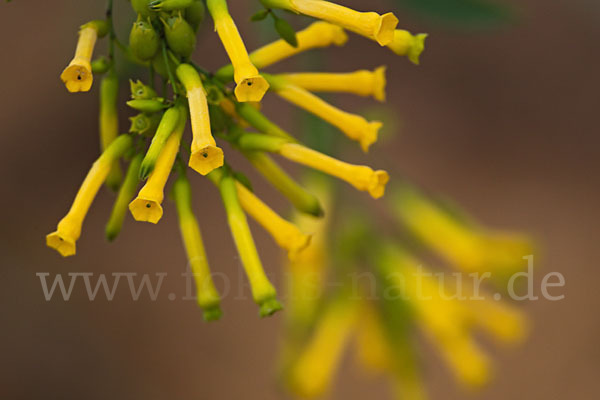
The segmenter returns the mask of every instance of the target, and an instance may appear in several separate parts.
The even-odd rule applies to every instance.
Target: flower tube
[[[332,23],[376,41],[382,46],[389,44],[393,39],[398,20],[393,13],[388,13],[381,15],[374,12],[359,12],[337,4],[321,0],[260,0],[268,8],[280,8],[300,14],[306,15]]]
[[[254,51],[249,56],[251,61],[255,67],[260,69],[265,68],[291,56],[313,49],[331,46],[331,45],[342,46],[347,42],[348,38],[343,29],[339,26],[322,21],[318,21],[313,23],[303,30],[296,33],[298,46],[294,47],[281,38]],[[221,68],[216,72],[216,76],[221,80],[227,82],[233,78],[233,67],[231,64]]]
[[[290,260],[294,259],[309,246],[311,239],[311,235],[304,234],[296,225],[284,219],[280,216],[240,182],[236,181],[237,196],[240,204],[244,211],[250,216],[269,233],[280,247],[288,251],[288,257]],[[217,186],[223,175],[222,170],[217,170],[208,176]]]
[[[107,149],[102,154],[92,166],[80,188],[67,215],[59,222],[56,231],[47,235],[46,240],[47,246],[55,249],[64,257],[70,256],[76,254],[76,242],[80,236],[83,222],[88,211],[98,191],[108,175],[114,161],[121,157],[132,146],[132,138],[128,135],[121,135],[115,139]]]
[[[236,246],[251,287],[253,299],[260,307],[260,317],[269,316],[283,308],[276,297],[276,290],[268,279],[265,273],[261,262],[245,215],[240,204],[234,178],[229,175],[224,175],[219,182],[219,187],[225,208],[230,229]]]
[[[354,165],[336,159],[319,152],[306,147],[300,144],[290,142],[286,139],[268,136],[261,134],[242,134],[238,140],[238,144],[242,149],[249,150],[259,150],[273,152],[277,153],[290,160],[315,169],[336,177],[347,182],[360,191],[367,191],[375,199],[382,197],[384,194],[386,185],[389,180],[389,176],[387,172],[382,170],[375,171],[367,166]]]
[[[208,105],[205,91],[197,71],[190,64],[182,64],[177,67],[176,74],[185,87],[189,106],[193,136],[189,166],[202,175],[206,175],[213,170],[223,165],[224,157],[222,149],[217,146],[211,130]]]
[[[228,55],[232,63],[234,70],[234,79],[236,83],[235,94],[238,101],[243,102],[251,101],[256,102],[261,101],[269,86],[267,82],[260,74],[249,58],[247,51],[236,26],[229,13],[226,0],[207,0],[208,9],[215,23],[215,28]]]
[[[154,168],[148,180],[135,199],[129,204],[130,212],[136,221],[149,222],[155,224],[162,218],[163,210],[161,205],[164,198],[164,188],[170,174],[179,149],[181,138],[183,134],[187,120],[187,113],[184,107],[178,106],[180,113],[177,125],[175,129],[168,139],[159,155]]]
[[[93,82],[93,77],[91,65],[91,60],[97,38],[105,36],[108,32],[108,26],[105,21],[93,21],[81,26],[79,33],[79,37],[74,57],[70,63],[63,71],[61,75],[61,79],[69,92],[86,92],[90,90]]]
[[[222,314],[220,306],[220,297],[212,279],[198,222],[193,212],[192,207],[191,190],[190,183],[184,175],[180,175],[174,184],[173,191],[173,195],[176,205],[179,221],[179,226],[186,251],[189,263],[195,279],[197,291],[197,300],[198,304],[204,311],[204,320],[209,321],[218,320]]]
[[[352,114],[339,109],[306,90],[287,81],[279,76],[267,76],[273,88],[279,96],[326,121],[341,130],[345,135],[351,139],[359,142],[363,151],[367,152],[371,144],[376,142],[379,130],[382,126],[382,123],[378,121],[368,121],[360,115]]]
[[[371,96],[381,102],[385,101],[385,93],[386,79],[385,74],[386,66],[381,66],[373,71],[361,70],[349,73],[292,73],[279,75],[288,82],[311,92],[345,92],[363,96]]]

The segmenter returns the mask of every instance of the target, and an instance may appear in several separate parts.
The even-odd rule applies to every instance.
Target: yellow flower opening
[[[238,197],[235,181],[231,176],[224,174],[219,183],[219,187],[227,215],[228,221],[233,238],[251,287],[253,299],[260,307],[260,313],[261,317],[268,316],[283,308],[276,298],[276,290],[268,279],[265,273],[260,259],[245,215],[241,207]]]
[[[288,256],[291,260],[296,259],[301,252],[309,246],[312,236],[302,233],[297,226],[281,217],[276,213],[261,200],[244,186],[240,183],[236,181],[237,194],[241,205],[245,212],[258,222],[264,229],[268,231],[280,247],[288,251]]]
[[[285,143],[280,148],[278,152],[284,157],[288,159],[313,168],[346,181],[360,191],[367,191],[375,199],[382,197],[384,194],[386,185],[389,180],[389,176],[387,172],[382,170],[375,171],[367,166],[360,166],[347,163],[328,156],[316,151],[301,145],[293,143]]]
[[[103,36],[106,28],[101,21],[94,21],[80,27],[79,36],[74,57],[67,67],[62,71],[61,78],[69,92],[86,92],[90,90],[93,82],[93,77],[91,63],[93,53],[97,38]]]
[[[224,155],[222,149],[218,147],[212,134],[207,100],[205,91],[197,71],[191,66],[187,64],[181,64],[176,71],[178,77],[185,87],[189,105],[193,137],[191,148],[191,155],[189,161],[189,166],[202,175],[206,175],[213,170],[222,166],[224,162]]]
[[[382,126],[382,123],[378,121],[368,121],[362,116],[346,112],[328,103],[317,96],[302,88],[293,84],[278,76],[279,77],[269,77],[273,84],[273,87],[279,96],[326,121],[339,129],[349,138],[359,142],[363,151],[368,152],[369,146],[376,142],[379,130]]]
[[[385,101],[385,95],[386,77],[385,75],[386,67],[382,66],[373,71],[361,70],[349,73],[293,73],[280,75],[283,79],[292,84],[312,92],[343,92],[350,93],[362,96],[371,96],[381,102]]]
[[[187,111],[181,106],[179,106],[180,114],[177,125],[173,133],[169,137],[158,157],[154,168],[148,180],[135,199],[129,204],[129,210],[136,221],[149,222],[155,224],[159,222],[163,214],[163,210],[161,205],[164,199],[164,188],[173,167],[174,162],[179,150],[181,140],[187,120]]]
[[[326,392],[331,383],[345,349],[350,339],[352,330],[356,324],[357,320],[354,304],[346,300],[335,299],[326,309],[318,321],[313,335],[310,339],[305,349],[299,356],[297,361],[290,371],[289,380],[289,385],[294,392],[303,397],[315,397]]]
[[[243,102],[256,102],[261,101],[264,95],[269,88],[269,84],[259,73],[257,69],[252,63],[236,26],[228,11],[226,0],[208,0],[207,5],[215,23],[215,28],[230,59],[234,69],[234,79],[236,83],[235,94],[238,101]]]
[[[420,63],[420,56],[425,48],[425,40],[428,35],[426,34],[420,34],[414,35],[405,30],[396,29],[394,33],[394,40],[386,46],[399,56],[407,56],[410,61],[417,65]]]
[[[218,320],[222,314],[220,307],[220,296],[214,285],[211,274],[198,222],[192,210],[191,193],[191,188],[189,182],[184,176],[180,176],[174,184],[173,193],[178,214],[180,230],[186,251],[189,263],[196,283],[198,304],[204,311],[204,319],[208,321]]]
[[[68,213],[58,224],[56,231],[47,235],[46,240],[47,246],[56,250],[64,257],[70,256],[76,254],[76,242],[80,236],[83,223],[87,213],[98,191],[104,182],[109,173],[112,163],[124,154],[132,146],[132,139],[127,135],[121,135],[111,143],[111,144],[94,163],[81,186]]]
[[[394,31],[399,21],[393,13],[388,13],[381,15],[374,12],[359,12],[349,8],[330,2],[319,0],[262,0],[265,5],[285,9],[329,22],[337,25],[378,42],[382,47],[392,42],[394,35]]]

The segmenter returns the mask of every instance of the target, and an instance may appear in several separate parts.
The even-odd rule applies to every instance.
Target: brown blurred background
[[[121,237],[111,246],[104,240],[103,229],[111,204],[111,196],[103,189],[88,216],[75,258],[63,259],[44,245],[44,239],[68,208],[82,178],[97,154],[97,84],[90,94],[68,95],[58,76],[72,55],[78,24],[102,16],[104,2],[65,0],[44,1],[16,0],[9,4],[0,3],[1,95],[0,173],[2,222],[0,248],[0,399],[215,398],[277,399],[285,397],[274,382],[275,363],[282,315],[261,321],[244,285],[240,301],[237,286],[245,281],[233,248],[218,195],[207,181],[193,177],[198,208],[212,267],[231,278],[231,292],[224,302],[225,317],[219,323],[206,324],[193,301],[168,300],[166,293],[185,293],[182,278],[186,263],[171,204],[158,227],[127,221]],[[399,13],[402,27],[431,33],[420,68],[354,35],[346,46],[322,52],[327,70],[343,71],[389,65],[388,106],[400,121],[386,145],[374,146],[370,158],[351,151],[347,159],[386,168],[409,177],[425,187],[448,194],[488,225],[531,232],[540,242],[544,256],[538,259],[537,288],[542,272],[559,271],[566,277],[565,300],[556,302],[541,301],[524,304],[535,325],[527,344],[517,349],[490,349],[497,361],[495,381],[480,393],[464,393],[435,353],[425,346],[427,382],[433,399],[481,398],[586,399],[598,397],[597,381],[600,370],[598,278],[599,171],[600,3],[594,0],[512,0],[520,15],[516,23],[496,29],[464,32]],[[80,281],[69,301],[45,301],[36,272],[63,273],[168,272],[158,302],[149,301],[146,294],[136,303],[121,289],[113,301],[88,301]],[[382,398],[388,391],[384,380],[362,378],[348,357],[331,396],[336,399]],[[227,59],[208,23],[203,27],[195,60],[211,69],[222,65]],[[263,260],[276,285],[281,288],[280,253],[262,230],[254,229]],[[383,1],[352,0],[343,3],[357,8],[384,11],[393,7]],[[241,21],[259,8],[240,1],[230,1],[234,17]],[[266,40],[244,21],[239,25],[250,49]],[[372,107],[372,102],[341,96],[338,103],[351,111]],[[270,96],[265,109],[273,115],[290,113],[291,108]],[[257,189],[281,211],[286,204],[259,180]],[[275,69],[292,71],[298,63],[295,59]]]

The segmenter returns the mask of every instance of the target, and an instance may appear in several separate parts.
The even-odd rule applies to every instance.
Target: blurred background
[[[186,261],[172,204],[165,207],[165,216],[158,227],[128,221],[120,238],[110,246],[103,236],[113,197],[103,188],[86,221],[77,256],[63,259],[44,245],[44,239],[66,212],[85,173],[97,155],[97,84],[90,94],[68,95],[58,76],[73,54],[78,24],[103,16],[104,1],[37,1],[17,0],[0,6],[0,46],[4,60],[0,65],[0,122],[1,237],[0,246],[0,397],[8,399],[209,398],[285,399],[274,380],[282,314],[260,321],[234,250],[218,193],[206,179],[192,177],[209,259],[214,270],[230,277],[230,294],[224,298],[224,318],[218,323],[206,324],[194,302],[179,299],[184,294]],[[600,277],[598,235],[600,192],[597,175],[600,171],[598,118],[600,77],[600,2],[593,0],[497,0],[512,10],[507,18],[502,9],[447,16],[448,10],[422,8],[418,1],[348,0],[340,3],[360,10],[395,11],[403,28],[430,34],[420,68],[353,34],[347,46],[320,51],[322,70],[344,71],[388,65],[388,130],[383,144],[373,146],[369,157],[349,149],[344,158],[357,163],[366,163],[409,178],[428,189],[450,196],[488,226],[529,232],[540,242],[542,257],[536,260],[536,288],[544,272],[559,271],[566,277],[565,300],[523,303],[535,326],[526,344],[516,349],[489,348],[496,360],[495,380],[480,392],[464,392],[434,351],[424,344],[425,376],[432,399],[480,398],[577,399],[596,398],[600,363],[600,320],[597,282]],[[114,300],[88,301],[83,285],[76,285],[70,301],[44,299],[38,272],[59,273],[168,272],[158,300],[132,301],[128,291],[118,291]],[[387,384],[360,375],[348,356],[331,395],[335,399],[386,398]],[[253,2],[229,1],[231,9],[250,50],[276,37],[272,30],[253,27],[247,17],[260,8]],[[209,20],[201,30],[195,61],[213,70],[227,61]],[[281,253],[261,229],[253,229],[262,259],[276,286],[282,288]],[[300,137],[290,106],[268,95],[264,110]],[[335,99],[343,109],[381,114],[380,105],[345,95]],[[287,204],[259,178],[255,189],[278,210],[284,212]],[[124,39],[130,19],[127,2],[117,0],[119,33]],[[302,56],[278,65],[273,71],[294,71],[304,66]],[[356,193],[362,207],[378,207],[362,193]],[[123,128],[131,113],[123,108]],[[231,162],[247,169],[240,159]],[[172,302],[167,293],[178,293]]]

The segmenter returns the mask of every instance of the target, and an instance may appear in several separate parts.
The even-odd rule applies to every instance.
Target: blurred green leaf
[[[274,20],[275,29],[282,39],[283,39],[289,44],[294,47],[298,46],[297,38],[296,37],[296,33],[292,26],[284,19],[277,17],[273,14]]]
[[[265,9],[258,12],[251,16],[251,21],[257,22],[255,21],[261,21],[268,17],[270,10]]]
[[[412,10],[424,16],[446,22],[467,24],[471,25],[476,24],[495,24],[509,21],[513,15],[510,7],[499,3],[494,0],[395,0],[401,7]]]

